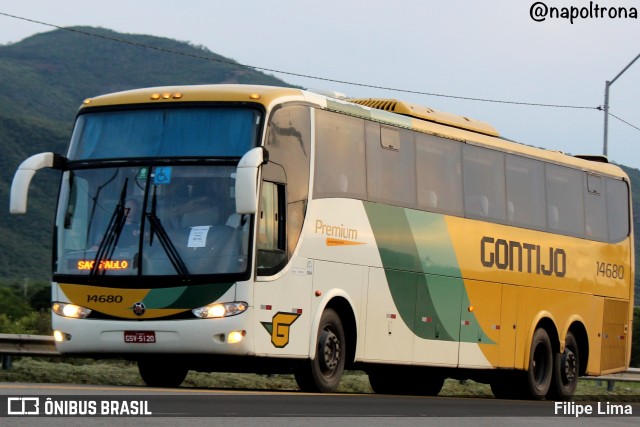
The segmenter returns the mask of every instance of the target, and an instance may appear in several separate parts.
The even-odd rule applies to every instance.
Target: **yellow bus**
[[[302,391],[336,391],[345,369],[364,369],[375,392],[436,395],[447,377],[487,382],[497,397],[570,399],[580,376],[625,371],[630,357],[634,267],[629,179],[620,168],[599,157],[571,156],[511,142],[486,123],[395,100],[355,99],[288,88],[236,85],[206,85],[141,89],[88,98],[80,108],[67,154],[42,153],[25,160],[16,172],[11,191],[11,213],[25,213],[29,183],[35,171],[47,167],[63,171],[55,224],[52,319],[57,348],[62,354],[128,358],[137,361],[142,378],[151,386],[180,386],[188,371],[293,372]]]

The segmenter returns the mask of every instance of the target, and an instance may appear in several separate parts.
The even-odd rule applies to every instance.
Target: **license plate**
[[[156,343],[155,331],[124,331],[124,343]]]

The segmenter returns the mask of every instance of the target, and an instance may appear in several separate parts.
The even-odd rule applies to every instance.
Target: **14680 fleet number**
[[[119,295],[87,295],[87,302],[102,303],[121,303],[123,300],[123,296]]]
[[[598,262],[597,260],[597,276],[606,277],[606,278],[623,279],[624,277],[624,266],[610,263]]]

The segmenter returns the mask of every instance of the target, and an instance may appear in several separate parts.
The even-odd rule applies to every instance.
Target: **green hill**
[[[55,209],[57,188],[60,175],[54,171],[44,171],[36,175],[31,188],[28,214],[21,216],[8,215],[9,188],[13,174],[21,161],[33,154],[45,151],[65,152],[76,110],[85,98],[105,93],[141,87],[183,84],[222,83],[243,83],[292,86],[275,77],[228,63],[234,61],[188,43],[146,35],[120,34],[106,29],[75,27],[76,32],[57,30],[32,36],[18,43],[0,47],[0,143],[4,153],[0,158],[0,200],[4,200],[0,223],[0,279],[48,279],[51,271],[51,258],[52,226]],[[625,167],[634,188],[634,212],[640,213],[640,170]],[[96,34],[101,37],[89,37],[77,33],[82,31]],[[206,56],[220,61],[207,61],[193,56]],[[126,40],[134,44],[117,43],[109,38]],[[636,301],[639,301],[640,288],[636,279]],[[639,218],[637,213],[633,218],[637,230]],[[169,54],[168,50],[182,52],[183,55]],[[145,49],[135,44],[151,46],[156,49]]]
[[[57,30],[32,36],[18,43],[0,47],[0,145],[4,152],[0,159],[0,199],[3,207],[0,221],[0,279],[49,279],[51,270],[51,255],[52,229],[59,173],[52,171],[37,174],[31,188],[28,214],[21,216],[8,215],[9,188],[13,174],[20,163],[30,155],[44,151],[65,152],[76,111],[84,99],[105,93],[141,87],[184,84],[225,83],[245,83],[281,86],[292,86],[277,78],[239,66],[194,58],[189,56],[204,56],[228,62],[235,62],[200,47],[164,38],[142,35],[119,34],[106,29],[77,27],[73,29],[93,33],[105,38],[91,37],[64,30]],[[154,47],[156,50],[116,42],[107,38],[115,38]],[[186,55],[170,54],[161,50],[179,51]]]

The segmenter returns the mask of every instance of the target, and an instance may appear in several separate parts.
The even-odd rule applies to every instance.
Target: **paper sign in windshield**
[[[194,226],[196,227],[191,227],[191,229],[188,241],[188,247],[197,248],[206,246],[206,241],[208,233],[210,226]]]

